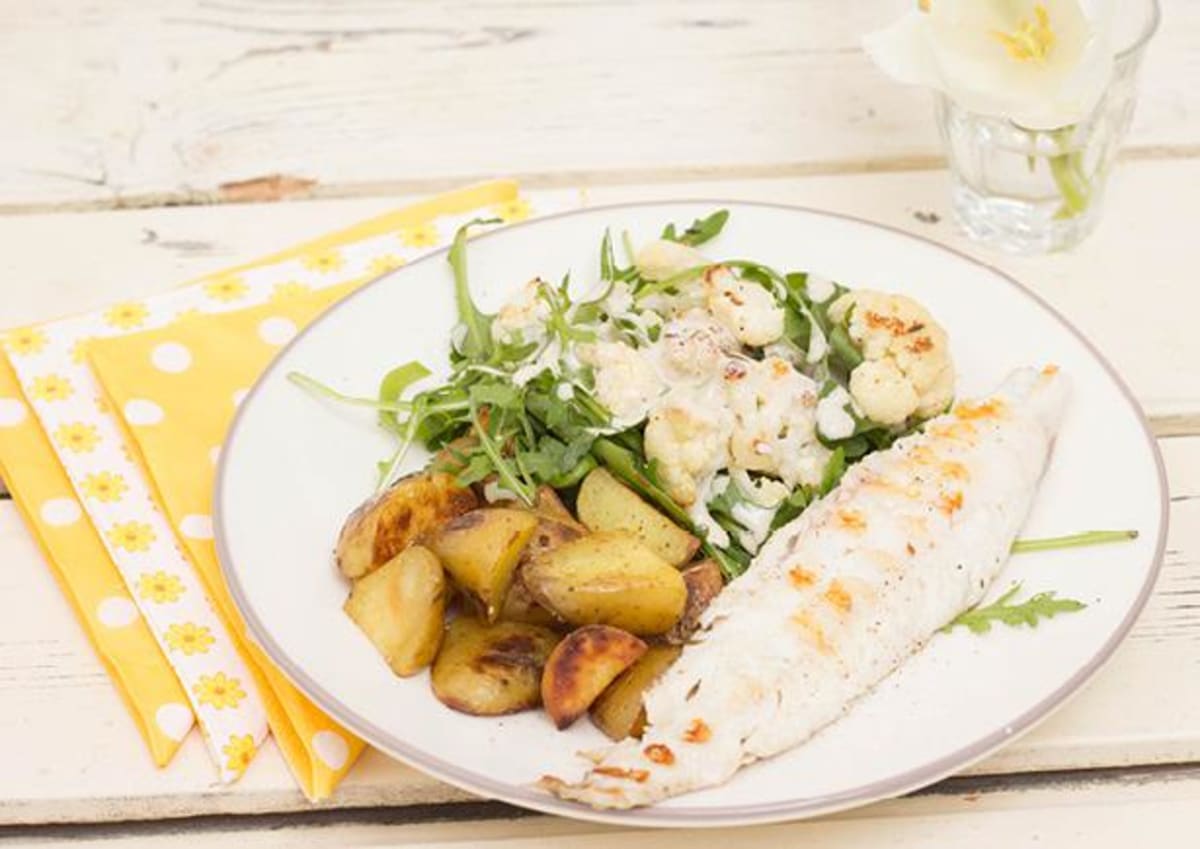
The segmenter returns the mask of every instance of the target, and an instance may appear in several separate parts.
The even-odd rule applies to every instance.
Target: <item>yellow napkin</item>
[[[92,525],[85,518],[66,475],[59,463],[53,448],[22,397],[17,378],[7,360],[0,355],[0,474],[45,558],[146,741],[156,766],[166,766],[195,721],[185,694]],[[92,437],[86,429],[67,436],[85,445]]]
[[[88,356],[113,408],[120,410],[133,403],[148,401],[164,412],[153,427],[128,427],[130,442],[172,524],[182,528],[191,517],[211,515],[215,460],[236,408],[232,397],[252,384],[285,342],[328,306],[359,285],[357,281],[307,293],[285,294],[264,305],[231,313],[195,316],[158,330],[91,342]],[[271,730],[297,780],[315,798],[326,797],[363,749],[363,744],[320,712],[281,675],[242,630],[237,634],[250,657]],[[240,617],[222,581],[211,535],[183,535],[182,542],[224,615],[241,629]]]
[[[303,790],[312,798],[327,796],[363,745],[314,709],[252,646],[222,584],[212,548],[209,509],[214,458],[234,408],[276,348],[339,295],[447,241],[459,223],[482,214],[515,221],[530,215],[530,204],[511,182],[495,182],[455,192],[372,220],[259,261],[208,277],[146,302],[117,304],[99,313],[9,333],[7,346],[28,408],[0,378],[0,427],[19,410],[34,412],[42,433],[53,433],[58,463],[31,460],[26,452],[0,441],[0,456],[9,486],[24,505],[57,474],[60,490],[75,489],[39,513],[55,529],[82,511],[103,534],[92,532],[93,558],[64,567],[59,549],[44,544],[48,556],[70,580],[69,592],[82,608],[95,609],[93,595],[83,596],[99,571],[130,586],[140,634],[152,634],[161,653],[145,643],[120,658],[106,654],[143,729],[164,697],[130,685],[127,669],[152,656],[150,678],[180,688],[164,671],[163,652],[198,718],[223,777],[236,778],[253,757],[268,723]],[[80,617],[99,646],[103,645],[95,617]],[[548,198],[545,207],[568,203]]]

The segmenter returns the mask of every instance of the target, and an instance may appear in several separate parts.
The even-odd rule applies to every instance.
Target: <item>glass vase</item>
[[[1012,253],[1035,254],[1070,249],[1092,233],[1101,215],[1107,182],[1121,144],[1130,128],[1136,101],[1138,72],[1145,49],[1160,19],[1157,0],[1122,0],[1120,24],[1127,46],[1116,55],[1111,82],[1090,116],[1076,124],[1052,130],[1029,130],[1006,119],[982,115],[965,110],[944,94],[937,95],[936,116],[945,145],[951,179],[953,209],[958,222],[973,239]]]

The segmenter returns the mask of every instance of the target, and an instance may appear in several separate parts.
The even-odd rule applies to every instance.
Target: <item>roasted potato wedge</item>
[[[538,518],[530,512],[506,508],[481,508],[463,514],[446,523],[430,541],[429,546],[439,558],[458,586],[474,595],[482,604],[489,622],[497,619],[522,552],[538,525]]]
[[[501,610],[499,617],[499,621],[531,624],[553,629],[561,629],[564,623],[536,601],[525,586],[522,576],[523,566],[519,564]]]
[[[344,606],[344,611],[358,625],[384,657],[393,672],[401,676],[413,675],[432,662],[437,653],[442,635],[446,594],[446,585],[442,567],[434,555],[426,548],[414,545],[404,550],[379,568],[356,582]]]
[[[675,644],[685,644],[697,628],[701,614],[724,588],[724,580],[719,565],[713,560],[707,559],[698,562],[684,569],[681,573],[687,589],[687,599],[684,612],[678,623],[664,636],[667,642]]]
[[[568,523],[539,514],[536,528],[522,554],[498,618],[502,621],[525,622],[552,628],[560,626],[564,623],[536,601],[525,586],[522,576],[525,565],[537,557],[545,554],[562,544],[579,538],[587,533],[585,528],[572,520]]]
[[[539,516],[572,527],[582,533],[586,532],[587,528],[575,518],[563,504],[556,491],[551,486],[543,485],[538,488],[535,501],[534,510]]]
[[[538,516],[536,527],[528,542],[526,547],[521,556],[521,563],[529,562],[536,558],[544,555],[563,544],[580,538],[587,534],[587,530],[581,526],[573,523],[569,524],[543,516]]]
[[[450,474],[421,472],[403,478],[359,507],[349,516],[340,533],[335,552],[336,562],[342,574],[351,579],[358,579],[383,565],[411,544],[422,541],[445,522],[477,506],[477,499],[471,489],[458,486]]]
[[[590,710],[591,721],[605,734],[616,742],[632,735],[640,738],[645,726],[645,712],[643,704],[643,695],[674,662],[682,651],[679,647],[667,645],[651,645],[637,661],[618,677],[593,703]]]
[[[576,505],[580,521],[592,531],[622,530],[634,535],[654,552],[674,566],[680,566],[690,561],[699,547],[700,541],[649,504],[605,469],[597,468],[588,474],[580,487]]]
[[[544,665],[560,637],[549,630],[531,625],[515,623],[486,624],[472,617],[461,616],[450,622],[431,672],[433,694],[444,704],[457,711],[478,716],[497,716],[536,707],[540,701],[540,683]]]
[[[677,570],[630,534],[622,531],[608,531],[592,534],[563,544],[525,565],[521,574],[525,585],[537,601],[560,618],[574,625],[607,624],[640,635],[656,635],[666,633],[678,622],[686,604],[687,590],[683,578]]]
[[[643,655],[647,647],[643,641],[623,630],[606,625],[588,625],[573,631],[556,646],[546,664],[541,681],[542,705],[558,729],[565,729],[575,722],[614,679]]]

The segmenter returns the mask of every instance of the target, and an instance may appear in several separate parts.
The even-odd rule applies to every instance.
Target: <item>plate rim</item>
[[[460,789],[536,811],[605,824],[664,827],[716,827],[779,822],[832,813],[903,794],[934,783],[978,761],[1032,729],[1077,693],[1113,655],[1143,611],[1161,572],[1170,522],[1169,490],[1163,456],[1142,407],[1123,378],[1086,335],[1049,302],[1008,273],[957,248],[892,225],[849,214],[779,202],[697,197],[614,203],[566,210],[517,222],[471,237],[474,242],[550,221],[596,213],[685,204],[752,207],[831,218],[891,233],[950,254],[992,273],[1044,311],[1082,344],[1108,375],[1135,416],[1155,464],[1159,495],[1158,537],[1145,581],[1122,621],[1093,656],[1046,697],[1002,727],[954,751],[895,776],[834,793],[788,801],[748,805],[715,806],[701,810],[664,810],[654,806],[623,810],[597,810],[545,794],[528,787],[498,781],[414,747],[364,719],[294,664],[257,615],[233,566],[227,540],[223,492],[238,430],[262,385],[271,378],[290,349],[313,332],[342,305],[411,268],[444,258],[451,246],[442,247],[361,286],[321,314],[284,346],[254,383],[237,410],[224,439],[215,480],[213,499],[214,542],[221,572],[251,640],[257,643],[287,679],[344,727],[393,758]]]

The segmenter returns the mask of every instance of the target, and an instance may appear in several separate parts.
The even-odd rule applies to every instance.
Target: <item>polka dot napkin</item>
[[[354,288],[446,243],[460,224],[481,214],[514,221],[574,204],[563,194],[523,197],[512,182],[494,182],[444,195],[244,266],[214,275],[146,301],[119,303],[98,312],[7,333],[4,340],[10,369],[0,366],[0,471],[121,690],[158,763],[165,763],[196,718],[224,781],[236,779],[248,767],[267,732],[273,734],[301,787],[313,799],[327,796],[361,751],[362,744],[322,714],[285,680],[250,641],[222,582],[213,546],[210,510],[213,476],[221,441],[238,403],[278,348],[336,299]]]
[[[272,294],[266,304],[230,313],[196,315],[154,331],[96,341],[87,346],[92,369],[113,409],[121,410],[129,432],[129,443],[170,523],[179,530],[183,549],[211,590],[210,596],[225,619],[241,629],[237,612],[222,582],[213,542],[210,515],[215,466],[221,443],[241,397],[282,346],[329,305],[359,284],[355,281],[311,290],[297,289]],[[287,733],[276,732],[277,742],[302,785],[313,788],[313,796],[327,796],[363,747],[311,705],[270,663],[241,630],[237,634],[246,653],[272,729],[285,729]],[[192,656],[207,655],[215,641],[199,622],[184,621],[170,625],[165,638],[170,649]],[[252,732],[233,729],[220,742],[226,769],[242,769],[255,752]]]
[[[183,690],[105,548],[102,539],[84,515],[70,481],[55,455],[55,450],[23,398],[17,378],[4,356],[0,356],[0,473],[63,590],[148,744],[151,756],[158,767],[167,764],[193,725],[193,714]],[[91,442],[90,432],[80,428],[68,441],[82,445]]]

